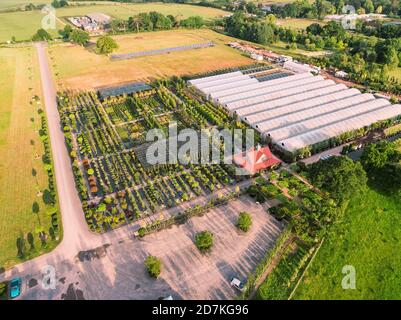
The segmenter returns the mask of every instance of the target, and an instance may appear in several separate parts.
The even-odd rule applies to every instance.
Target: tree
[[[79,29],[74,29],[69,35],[69,40],[74,43],[84,46],[85,45],[89,42],[89,33]]]
[[[266,17],[266,22],[269,24],[274,24],[272,25],[276,24],[276,22],[277,20],[275,15],[273,14],[268,14]]]
[[[100,54],[104,54],[108,55],[114,51],[118,46],[115,40],[109,36],[101,36],[97,41],[96,45],[97,49]]]
[[[40,29],[38,29],[38,30],[34,36],[32,38],[33,41],[45,41],[52,40],[52,38],[50,34],[45,30],[42,28]]]
[[[241,212],[239,215],[237,222],[237,227],[241,230],[245,232],[247,232],[250,228],[252,225],[252,218],[250,214],[246,212]]]
[[[156,278],[160,275],[161,272],[161,268],[162,264],[161,265],[161,260],[154,256],[148,256],[145,260],[145,266],[147,270],[147,271],[151,277]]]
[[[366,171],[377,170],[382,168],[389,162],[396,161],[398,156],[398,152],[397,152],[395,144],[390,142],[382,141],[378,143],[373,143],[366,146],[361,157],[361,163]]]
[[[313,185],[322,190],[328,192],[333,199],[340,204],[346,200],[350,199],[353,194],[361,193],[366,189],[367,181],[366,173],[359,162],[355,162],[347,157],[337,156],[339,157],[333,157],[327,160],[317,162],[307,167]]]
[[[213,234],[209,231],[204,231],[197,233],[195,237],[195,244],[200,251],[203,252],[208,251],[213,245]]]
[[[366,0],[366,3],[365,1],[364,6],[366,13],[373,13],[374,11],[374,6],[372,0]]]
[[[65,25],[64,29],[59,31],[59,33],[62,37],[62,38],[66,40],[69,39],[70,35],[73,30],[73,28],[69,25]]]

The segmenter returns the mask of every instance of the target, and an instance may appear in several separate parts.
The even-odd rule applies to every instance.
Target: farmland
[[[251,60],[224,44],[233,40],[231,38],[206,29],[202,29],[197,31],[187,30],[164,31],[132,35],[114,36],[120,48],[116,53],[124,53],[132,51],[149,50],[156,48],[167,48],[186,44],[201,43],[212,41],[216,44],[214,47],[139,58],[121,61],[111,61],[108,57],[96,54],[80,46],[65,44],[54,45],[48,49],[53,63],[54,72],[57,77],[57,83],[64,88],[78,88],[87,89],[126,82],[167,77],[175,75],[180,76],[201,73],[216,69],[249,64]],[[74,64],[71,63],[71,57],[74,57]]]
[[[379,297],[383,299],[398,299],[401,293],[400,288],[401,282],[399,276],[401,269],[399,257],[395,254],[401,250],[400,243],[401,233],[399,228],[393,227],[400,224],[401,201],[396,196],[392,197],[371,189],[362,198],[355,197],[351,200],[343,221],[334,226],[317,255],[306,276],[296,292],[295,299],[375,299]],[[353,265],[356,270],[356,290],[342,290],[341,282],[343,277],[342,268],[346,265]]]
[[[94,12],[102,12],[114,18],[127,19],[132,16],[142,12],[156,11],[166,15],[170,14],[174,16],[180,15],[184,18],[195,15],[202,16],[205,20],[210,21],[215,18],[223,16],[226,12],[216,9],[197,6],[174,4],[153,3],[151,4],[98,4],[94,5],[80,6],[71,6],[67,8],[61,8],[56,10],[57,22],[57,29],[48,31],[54,36],[58,36],[58,30],[63,29],[63,23],[67,23],[66,17],[77,15],[83,15]],[[17,41],[25,40],[29,40],[33,35],[41,26],[41,21],[44,16],[39,10],[24,12],[22,11],[10,13],[0,13],[0,42],[4,42],[10,40],[14,36]]]
[[[41,107],[41,97],[40,81],[35,52],[31,46],[17,49],[0,49],[0,65],[2,65],[2,72],[0,76],[0,84],[2,88],[0,96],[0,154],[2,160],[0,166],[0,199],[2,206],[0,213],[0,268],[7,268],[17,263],[51,250],[59,241],[49,238],[49,234],[60,238],[61,234],[53,235],[52,222],[52,205],[44,203],[48,201],[49,178],[45,170],[46,155],[39,132],[49,148],[49,143],[45,135],[46,123],[41,121],[43,114],[37,113]],[[42,244],[38,236],[43,231],[47,233],[47,238]],[[51,173],[51,165],[48,169]]]
[[[80,195],[88,224],[93,231],[102,232],[139,219],[153,215],[161,210],[172,207],[200,196],[205,196],[235,182],[234,169],[231,165],[219,164],[210,165],[184,164],[163,164],[152,166],[146,165],[145,135],[148,130],[159,128],[165,136],[169,123],[175,122],[178,129],[187,128],[231,127],[230,119],[223,109],[217,108],[199,97],[190,89],[185,86],[182,80],[177,79],[154,83],[154,88],[136,93],[131,97],[124,96],[110,97],[101,102],[94,91],[76,92],[67,91],[59,95],[58,103],[67,144],[73,164],[76,186]]]

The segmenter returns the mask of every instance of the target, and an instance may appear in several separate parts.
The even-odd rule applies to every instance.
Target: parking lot
[[[283,226],[265,211],[265,206],[255,204],[251,198],[244,196],[226,205],[213,209],[202,216],[193,218],[184,224],[146,236],[142,239],[128,239],[116,244],[99,248],[77,255],[75,261],[65,261],[56,265],[57,285],[55,290],[42,290],[40,273],[24,280],[27,284],[22,297],[26,299],[155,299],[172,295],[174,299],[230,299],[239,293],[230,286],[230,279],[234,276],[242,280],[246,280],[247,275],[252,271],[279,234]],[[203,230],[210,230],[214,235],[214,246],[209,254],[201,254],[194,244],[195,233]],[[159,257],[163,264],[161,276],[156,280],[149,277],[144,268],[143,261],[150,254]],[[246,234],[239,232],[235,224],[240,211],[247,211],[252,215],[253,223],[251,230]],[[30,289],[29,283],[36,284]]]

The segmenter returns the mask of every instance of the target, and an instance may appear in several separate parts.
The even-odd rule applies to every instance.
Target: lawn
[[[208,29],[200,30],[183,30],[165,31],[127,35],[115,37],[120,46],[119,52],[124,52],[172,47],[184,44],[207,42],[211,40],[217,43],[215,47],[185,51],[121,61],[111,61],[108,57],[95,54],[79,46],[68,44],[60,44],[52,46],[49,51],[54,62],[53,66],[59,85],[63,84],[65,88],[79,88],[84,89],[132,81],[147,80],[176,75],[188,75],[222,68],[250,64],[252,60],[242,55],[237,51],[224,44],[232,40],[232,38],[219,34]]]
[[[54,36],[58,36],[58,30],[63,27],[67,17],[78,15],[83,15],[95,12],[101,12],[109,15],[115,18],[127,19],[132,16],[142,12],[156,11],[166,15],[170,14],[174,16],[182,15],[183,18],[190,16],[197,15],[201,16],[208,21],[226,14],[226,12],[218,9],[180,4],[166,4],[162,3],[142,4],[123,4],[119,3],[111,4],[101,4],[97,3],[96,5],[78,6],[72,6],[65,8],[56,9],[57,23],[57,29],[48,31]],[[37,11],[24,12],[0,13],[0,43],[10,40],[14,35],[17,41],[25,40],[29,40],[33,35],[41,26],[41,22],[44,16],[41,12]],[[48,1],[42,1],[43,4]]]
[[[0,43],[3,42],[10,41],[14,35],[17,41],[28,40],[32,38],[32,37],[39,28],[41,28],[41,22],[44,16],[40,11],[31,11],[27,12],[20,12],[0,13]],[[58,31],[56,30],[48,30],[52,36],[58,36]],[[57,21],[57,27],[60,28],[63,26],[61,22]]]
[[[10,49],[0,48],[0,64],[2,68],[0,75],[0,126],[0,156],[2,160],[0,164],[0,200],[1,204],[0,217],[0,268],[7,268],[21,261],[17,256],[17,239],[23,235],[26,239],[29,232],[33,234],[35,241],[32,251],[28,242],[25,243],[27,259],[49,250],[55,246],[56,241],[48,241],[47,247],[42,247],[37,234],[42,229],[47,232],[51,224],[51,219],[46,213],[45,205],[39,192],[47,188],[48,180],[41,158],[44,151],[43,144],[39,137],[38,131],[40,127],[40,118],[37,111],[41,106],[35,103],[29,104],[34,95],[41,96],[40,81],[35,52],[32,47]]]
[[[295,299],[399,299],[401,295],[401,262],[398,254],[401,250],[401,231],[398,227],[401,223],[401,199],[388,197],[370,189],[366,195],[361,198],[357,197],[351,200],[344,219],[341,223],[335,226],[318,253],[306,276],[296,292]],[[342,269],[344,265],[353,265],[356,270],[356,290],[343,290],[341,284],[343,276]]]
[[[314,23],[320,23],[318,24],[322,25],[326,24],[324,22],[313,19],[301,19],[291,18],[288,18],[284,19],[278,19],[276,23],[279,26],[283,27],[287,27],[295,29],[305,29],[310,25]]]

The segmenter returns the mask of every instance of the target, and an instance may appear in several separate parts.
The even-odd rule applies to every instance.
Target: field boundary
[[[324,242],[325,238],[323,238],[320,243],[318,247],[314,253],[308,264],[305,268],[301,276],[298,280],[298,281],[288,298],[288,300],[291,300],[297,289],[303,278],[313,261],[321,247]]]

